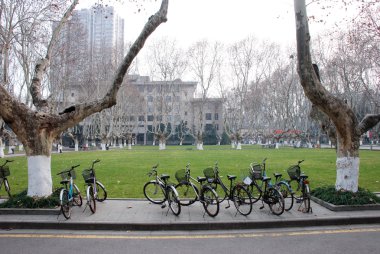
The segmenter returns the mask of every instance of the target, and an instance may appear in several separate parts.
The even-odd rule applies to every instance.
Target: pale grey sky
[[[153,33],[152,38],[166,36],[176,38],[179,43],[185,47],[198,40],[205,38],[212,40],[218,40],[224,43],[228,43],[235,42],[244,38],[249,35],[253,35],[259,38],[278,42],[286,45],[295,43],[295,26],[293,6],[293,0],[170,0],[169,5],[168,22],[162,25]],[[122,15],[125,20],[125,28],[126,30],[125,39],[131,41],[135,39],[148,18],[157,10],[161,2],[160,0],[122,0],[122,4],[116,3],[118,12]],[[308,8],[309,15],[317,11],[320,18],[324,15],[316,4],[312,4]],[[311,33],[320,31],[328,25],[315,24],[310,24]],[[82,1],[79,7],[89,7],[97,0],[88,0]],[[140,12],[136,11],[140,8]]]

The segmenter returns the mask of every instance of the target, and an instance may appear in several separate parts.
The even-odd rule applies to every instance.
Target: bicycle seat
[[[162,174],[161,177],[162,180],[166,180],[170,178],[170,176],[166,174]]]
[[[230,180],[236,179],[236,175],[227,175],[227,178]]]
[[[60,181],[60,184],[65,184],[69,183],[69,180],[64,180]]]
[[[309,177],[307,175],[303,174],[302,175],[301,173],[300,178],[307,179]]]
[[[262,181],[266,182],[271,180],[271,178],[269,177],[263,177]]]
[[[198,176],[197,179],[197,181],[201,183],[201,182],[206,181],[206,177],[204,177]]]
[[[282,177],[282,174],[280,173],[274,173],[274,175],[276,178],[281,177]]]

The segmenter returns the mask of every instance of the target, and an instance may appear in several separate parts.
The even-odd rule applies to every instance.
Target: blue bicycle
[[[81,206],[83,201],[82,202],[82,197],[80,193],[79,189],[76,184],[75,186],[74,180],[76,177],[75,171],[74,169],[81,165],[74,165],[76,166],[72,166],[69,170],[62,171],[56,175],[60,175],[62,179],[60,183],[64,186],[63,187],[60,192],[60,197],[59,195],[60,201],[61,211],[65,218],[68,219],[71,217],[72,206],[74,205]]]

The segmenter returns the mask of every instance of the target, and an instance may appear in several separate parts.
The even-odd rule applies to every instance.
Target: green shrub
[[[328,186],[324,187],[319,187],[314,189],[311,193],[311,195],[326,202],[336,205],[358,205],[373,204],[380,203],[380,198],[373,193],[365,189],[361,188],[355,193],[347,191],[337,191],[334,186]]]
[[[50,197],[44,198],[35,198],[27,196],[27,192],[26,190],[21,192],[21,193],[14,195],[9,199],[5,202],[0,204],[0,208],[54,208],[58,206],[59,206],[59,195],[60,189],[56,189]]]

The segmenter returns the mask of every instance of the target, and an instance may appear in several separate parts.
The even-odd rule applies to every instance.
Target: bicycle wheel
[[[303,197],[300,203],[299,209],[298,210],[302,212],[306,213],[310,212],[310,189],[308,184],[304,184],[303,189]]]
[[[287,184],[283,182],[278,182],[276,186],[278,187],[278,191],[280,192],[284,199],[284,210],[287,211],[291,210],[293,206],[294,200],[293,194],[290,188]]]
[[[151,202],[155,204],[161,204],[166,201],[165,194],[165,190],[163,186],[160,183],[153,180],[151,181],[146,183],[143,188],[144,196]]]
[[[236,185],[233,189],[232,192],[233,202],[236,208],[239,213],[246,216],[250,214],[252,210],[252,199],[250,194],[246,189],[246,188],[240,185]]]
[[[83,201],[78,187],[74,184],[73,185],[73,198],[74,204],[78,206],[82,206]]]
[[[192,204],[196,201],[197,201],[199,192],[197,188],[193,183],[189,182],[183,182],[176,185],[175,188],[177,190],[180,200],[180,204],[183,206],[188,206]]]
[[[276,215],[281,215],[284,211],[284,200],[280,192],[276,189],[271,187],[268,191],[268,202],[271,212]]]
[[[251,196],[252,202],[252,204],[258,202],[256,201],[260,200],[262,194],[258,186],[254,184],[250,184],[252,185],[247,186],[247,189]]]
[[[86,193],[87,203],[90,208],[91,212],[94,213],[96,212],[96,200],[95,200],[93,187],[92,185],[88,185],[87,188]]]
[[[217,184],[218,183],[213,183],[211,184],[210,185],[210,186],[216,193],[218,197],[218,202],[221,203],[228,198],[228,195],[227,194],[219,183]]]
[[[218,196],[214,189],[213,189],[209,186],[203,186],[202,189],[200,197],[200,199],[206,212],[209,216],[214,217],[218,214],[219,210],[219,205]]]
[[[71,202],[69,199],[69,194],[67,190],[66,189],[62,189],[60,193],[60,201],[61,211],[65,218],[68,219],[71,217],[71,212],[72,208],[71,206]]]
[[[302,201],[303,197],[302,190],[299,180],[291,180],[289,183],[290,186],[293,192],[293,196],[297,203],[300,203]]]
[[[102,202],[105,200],[106,200],[107,196],[107,192],[103,184],[98,181],[96,181],[97,194],[96,199],[97,201]]]
[[[167,197],[169,205],[169,207],[173,213],[173,214],[177,216],[180,214],[181,210],[181,206],[177,191],[176,190],[173,186],[168,186],[167,189]]]
[[[7,179],[5,177],[4,182],[4,186],[9,198],[11,198],[11,196],[10,187]]]

